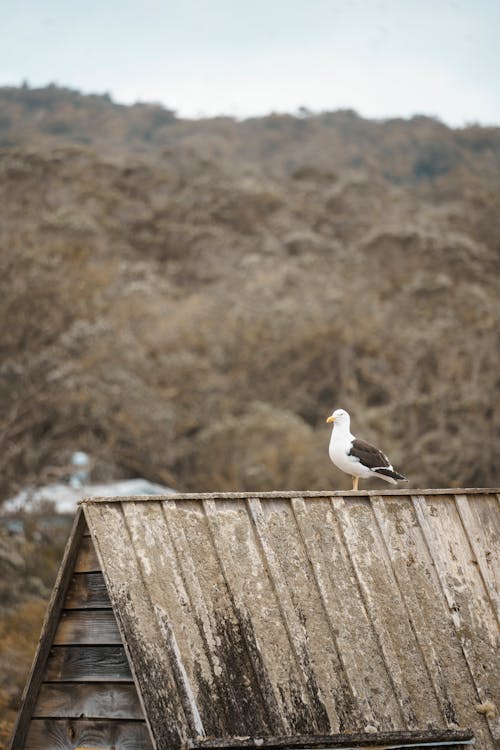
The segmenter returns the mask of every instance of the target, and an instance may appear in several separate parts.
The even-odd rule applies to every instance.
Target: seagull
[[[359,478],[378,477],[390,483],[395,484],[399,481],[408,481],[404,476],[395,471],[387,456],[381,451],[369,443],[356,438],[350,431],[350,415],[344,409],[337,409],[326,419],[326,423],[333,423],[333,427],[329,447],[329,455],[332,462],[342,471],[351,475],[353,483],[352,490],[358,490]]]

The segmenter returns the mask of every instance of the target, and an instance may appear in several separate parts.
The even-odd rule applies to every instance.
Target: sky
[[[121,104],[139,101],[160,102],[185,118],[226,114],[240,118],[276,112],[295,112],[302,106],[315,112],[349,108],[366,117],[381,118],[419,114],[434,116],[455,127],[469,123],[500,124],[500,0],[244,0],[54,0],[20,0],[4,4],[0,29],[0,85],[19,85],[25,80],[32,88],[54,83],[90,93],[108,93]]]

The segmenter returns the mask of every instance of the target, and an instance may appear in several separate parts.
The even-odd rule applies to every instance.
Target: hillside
[[[472,127],[455,131],[429,118],[372,123],[350,112],[272,116],[239,122],[226,118],[186,122],[157,105],[119,106],[107,98],[50,87],[42,90],[0,88],[0,315],[4,324],[0,365],[0,501],[28,483],[39,484],[65,475],[71,452],[77,448],[93,455],[93,481],[140,476],[188,491],[347,488],[350,481],[330,466],[326,415],[338,405],[352,411],[354,431],[384,448],[414,486],[498,486],[500,279],[500,129]],[[7,738],[60,552],[35,527],[22,539],[2,537],[0,555],[9,587],[1,596],[0,661],[10,666],[0,687],[0,738]],[[8,593],[19,579],[15,598]]]
[[[8,148],[26,146],[54,148],[63,144],[89,147],[105,155],[164,157],[168,160],[181,153],[188,162],[193,156],[213,162],[226,174],[249,174],[289,177],[296,173],[326,179],[341,170],[352,169],[396,183],[415,184],[448,174],[461,175],[467,180],[476,177],[482,182],[498,183],[500,172],[500,128],[469,127],[453,130],[432,118],[421,116],[407,120],[369,121],[348,110],[313,114],[304,109],[296,115],[273,113],[266,117],[237,121],[228,117],[197,120],[183,120],[176,117],[175,112],[153,103],[138,103],[132,106],[117,105],[108,95],[83,95],[77,91],[51,86],[39,89],[0,87],[0,147]]]
[[[325,459],[325,415],[339,403],[353,412],[355,430],[383,445],[416,486],[492,484],[499,479],[494,460],[499,421],[493,407],[498,394],[500,129],[454,131],[427,118],[383,123],[366,121],[349,112],[306,117],[278,116],[240,123],[230,120],[185,122],[151,104],[168,119],[154,138],[138,138],[138,113],[149,106],[122,107],[107,99],[51,88],[41,91],[2,89],[2,122],[10,121],[18,143],[0,150],[2,225],[2,317],[10,322],[3,336],[2,381],[2,497],[18,484],[64,464],[73,448],[87,449],[95,458],[95,478],[137,475],[191,489],[259,489],[346,486]],[[44,101],[44,117],[28,118],[25,111]],[[57,135],[43,124],[50,118],[67,124]],[[84,133],[93,146],[69,145]],[[113,124],[103,130],[96,111]]]

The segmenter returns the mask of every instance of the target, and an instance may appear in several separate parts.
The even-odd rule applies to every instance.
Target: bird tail
[[[384,467],[380,467],[373,470],[375,474],[381,475],[381,478],[385,479],[392,483],[396,483],[396,481],[408,481],[406,477],[395,471]]]

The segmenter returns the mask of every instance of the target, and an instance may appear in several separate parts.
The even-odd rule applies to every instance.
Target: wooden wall
[[[79,748],[113,748],[117,750],[151,750],[152,746],[149,734],[100,567],[91,538],[86,527],[77,554],[72,575],[43,672],[42,680],[27,732],[25,744],[18,746],[28,750],[75,750]],[[14,742],[12,750],[18,750]]]

